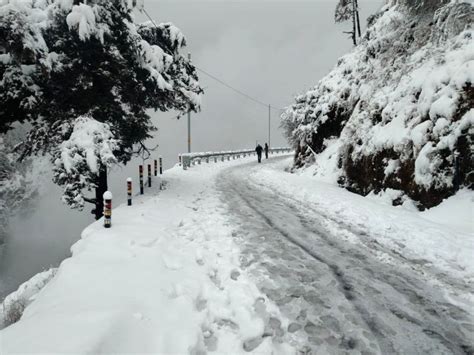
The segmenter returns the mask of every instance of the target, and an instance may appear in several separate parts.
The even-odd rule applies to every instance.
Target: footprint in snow
[[[165,265],[165,267],[171,270],[177,270],[182,268],[182,264],[178,261],[163,254],[162,259]]]

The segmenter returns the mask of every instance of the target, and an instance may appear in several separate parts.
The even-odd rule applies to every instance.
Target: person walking
[[[268,159],[269,149],[269,147],[267,143],[266,142],[264,147],[265,155],[266,159]]]
[[[261,163],[262,153],[263,149],[261,145],[259,144],[257,144],[257,146],[255,150],[257,154],[258,159],[258,163]]]

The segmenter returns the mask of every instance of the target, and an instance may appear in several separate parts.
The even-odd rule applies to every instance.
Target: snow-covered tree
[[[65,187],[63,197],[64,202],[75,208],[83,208],[84,204],[87,199],[83,194],[83,190],[95,187],[97,175],[100,173],[101,168],[106,168],[118,162],[113,152],[119,150],[119,142],[113,136],[109,124],[100,122],[90,117],[85,116],[81,116],[71,123],[67,122],[63,128],[65,138],[53,154],[54,164],[54,174],[53,181],[58,184]]]
[[[67,0],[52,0],[48,1],[28,0],[20,2],[4,0],[0,8],[0,47],[4,48],[4,54],[0,54],[0,115],[0,131],[7,131],[13,122],[27,120],[34,126],[21,150],[23,156],[39,153],[51,153],[56,167],[55,182],[65,186],[64,200],[73,207],[83,208],[82,200],[96,203],[96,217],[100,218],[102,210],[102,194],[107,188],[107,165],[113,162],[126,164],[135,153],[143,149],[143,143],[155,129],[152,124],[147,110],[177,110],[183,112],[199,109],[201,90],[194,66],[178,52],[187,43],[180,31],[171,24],[155,25],[151,23],[139,25],[134,22],[133,11],[136,5],[135,1],[120,0],[112,1],[98,0],[86,2]],[[90,122],[104,123],[111,135],[108,139],[120,145],[110,145],[114,159],[104,161],[99,154],[97,170],[86,164],[78,164],[77,170],[67,168],[67,164],[56,164],[66,145],[71,144],[71,137],[83,124],[86,116]],[[96,188],[96,198],[84,198],[82,190]],[[77,151],[83,149],[75,140]],[[100,145],[103,141],[99,139],[94,143]]]
[[[352,20],[352,31],[344,32],[350,34],[354,45],[358,44],[357,43],[357,34],[359,38],[361,35],[359,15],[358,0],[339,0],[335,10],[335,22],[338,23],[347,21]]]

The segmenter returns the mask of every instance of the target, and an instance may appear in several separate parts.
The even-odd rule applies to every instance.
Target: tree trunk
[[[95,216],[96,221],[97,220],[101,218],[103,214],[103,209],[104,205],[103,200],[103,194],[108,190],[107,177],[107,169],[105,166],[101,166],[98,178],[97,179],[97,186],[95,190],[96,200],[95,198],[96,203],[94,212]]]
[[[358,4],[358,0],[355,0],[355,9],[356,19],[358,35],[360,38],[361,36],[360,22],[359,15]]]
[[[356,0],[352,0],[352,7],[353,5],[352,12],[352,23],[353,27],[352,32],[352,37],[354,46],[357,44],[356,39],[356,10],[357,12],[356,5]]]

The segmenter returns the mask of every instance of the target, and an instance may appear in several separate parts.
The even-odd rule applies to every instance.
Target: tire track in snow
[[[329,237],[316,218],[311,219],[297,207],[276,193],[271,194],[254,188],[243,176],[239,176],[239,168],[226,170],[221,176],[220,188],[225,198],[239,208],[231,208],[231,212],[250,224],[258,223],[258,219],[273,231],[314,259],[327,267],[338,284],[338,290],[353,307],[377,341],[381,352],[386,353],[398,353],[398,344],[394,345],[392,339],[403,333],[403,329],[393,330],[382,321],[382,317],[374,316],[374,310],[378,309],[397,318],[400,324],[410,324],[410,328],[416,328],[419,336],[425,336],[440,343],[446,352],[461,354],[472,352],[472,345],[460,329],[455,318],[468,323],[468,317],[456,307],[447,303],[431,302],[429,298],[434,296],[430,291],[426,297],[422,293],[427,292],[426,288],[418,287],[419,279],[398,271],[375,260],[369,251],[354,247],[341,247],[337,238]],[[303,232],[303,238],[299,235],[292,235],[291,229],[286,228],[282,222],[287,216],[292,216],[293,220]],[[408,306],[398,307],[396,298],[399,294],[409,305],[408,310],[402,310]],[[411,348],[418,354],[426,343],[426,339],[415,339],[420,343],[418,348]],[[381,292],[387,289],[396,295],[388,297]],[[304,234],[311,235],[310,244],[305,241]],[[380,301],[376,297],[378,293],[382,293]],[[371,297],[367,297],[366,291],[372,292]],[[244,213],[245,208],[250,209],[251,213]],[[355,269],[344,272],[348,267]],[[362,292],[359,283],[364,285]],[[255,218],[249,218],[253,213]]]

